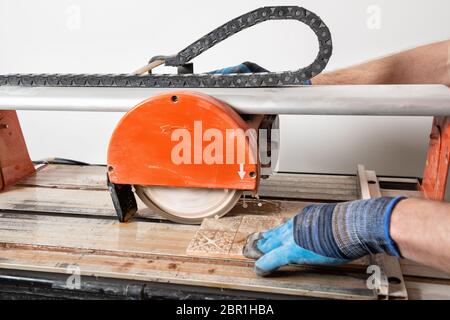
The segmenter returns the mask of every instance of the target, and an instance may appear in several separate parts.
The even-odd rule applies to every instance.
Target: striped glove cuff
[[[389,230],[391,214],[396,204],[405,197],[383,197],[375,199],[353,201],[344,203],[311,205],[303,209],[301,213],[294,217],[294,241],[301,247],[326,257],[354,260],[369,254],[384,253],[395,256],[401,257],[399,250],[391,238]]]

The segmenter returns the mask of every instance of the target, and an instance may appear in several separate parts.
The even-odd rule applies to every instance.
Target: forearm
[[[450,273],[450,203],[438,202],[426,200],[414,199],[406,199],[397,204],[392,214],[390,228],[391,236],[396,243],[403,257]]]
[[[312,85],[318,85],[341,84],[354,84],[358,85],[369,84],[443,84],[450,87],[450,40],[443,41],[420,47],[389,56],[344,69],[321,74],[312,79]]]
[[[347,263],[367,255],[381,253],[399,257],[404,257],[450,273],[450,203],[438,202],[400,197],[381,197],[372,199],[328,204],[316,204],[305,207],[295,216],[282,225],[262,233],[257,233],[250,236],[244,249],[244,255],[249,258],[258,259],[254,266],[257,274],[265,276],[281,266],[291,263],[304,264],[338,264]]]

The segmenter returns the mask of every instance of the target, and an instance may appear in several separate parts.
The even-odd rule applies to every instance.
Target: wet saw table
[[[322,267],[288,266],[269,278],[258,278],[253,271],[253,262],[241,256],[242,247],[248,234],[275,226],[311,202],[342,201],[403,193],[443,201],[449,168],[450,150],[450,90],[444,85],[350,85],[307,86],[309,80],[324,70],[332,54],[331,32],[320,17],[304,8],[293,6],[275,6],[256,9],[222,25],[174,55],[153,57],[146,66],[130,74],[0,74],[0,297],[159,298],[256,298],[297,297],[358,299],[450,298],[450,277],[411,263],[384,256],[367,257],[346,266]],[[275,169],[278,151],[278,115],[417,116],[434,116],[427,160],[422,180],[380,177],[360,165],[353,176],[297,174],[262,174],[263,169]],[[15,110],[55,111],[126,112],[111,135],[107,155],[108,167],[92,166],[44,165],[36,173],[28,153]],[[194,73],[191,60],[215,45],[240,31],[269,20],[294,20],[308,25],[317,37],[319,48],[315,60],[306,67],[291,71],[271,72],[258,67],[245,74],[230,73],[224,74]],[[265,139],[242,139],[244,159],[233,161],[238,150],[216,151],[216,155],[226,155],[226,161],[201,162],[194,144],[194,167],[187,163],[182,166],[172,158],[171,135],[179,129],[196,134],[199,122],[205,133],[210,129],[224,137],[235,137],[227,131],[245,132],[258,129],[268,130]],[[161,64],[177,68],[177,74],[157,74],[149,71]],[[149,208],[157,208],[161,216],[135,201],[132,187]],[[368,285],[369,272],[379,270],[376,286]],[[203,222],[201,226],[177,224],[164,219],[162,215],[183,223]],[[243,198],[241,194],[257,192],[261,198]],[[264,152],[268,157],[259,157],[251,142]],[[219,219],[213,218],[227,213],[232,208],[231,214]],[[131,220],[138,208],[137,219]],[[252,118],[248,115],[266,115]]]
[[[125,224],[118,223],[106,186],[104,166],[41,165],[34,175],[0,193],[0,298],[24,297],[45,298],[125,298],[130,299],[165,298],[278,298],[395,299],[450,299],[450,276],[417,264],[384,256],[363,259],[342,267],[313,267],[295,266],[284,268],[273,277],[260,279],[252,272],[253,262],[231,253],[230,248],[240,245],[237,239],[245,220],[261,221],[259,225],[249,223],[247,229],[263,228],[265,223],[289,217],[311,202],[342,201],[386,195],[406,194],[412,196],[421,196],[417,179],[378,177],[374,172],[359,166],[354,175],[277,174],[263,180],[260,190],[261,199],[241,199],[231,213],[217,221],[209,221],[201,226],[185,225],[168,222],[141,204],[137,219]],[[202,232],[210,232],[209,244],[214,243],[214,235],[233,232],[236,238],[225,244],[218,242],[212,245],[215,249],[208,251],[207,246],[203,256],[192,255],[193,241]],[[382,267],[381,283],[377,289],[369,289],[366,283],[369,276],[367,266],[373,264]],[[214,250],[224,250],[222,257],[214,255]],[[237,218],[241,226],[231,226]],[[81,280],[77,286],[78,273]]]

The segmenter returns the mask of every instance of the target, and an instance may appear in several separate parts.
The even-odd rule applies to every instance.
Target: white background
[[[145,64],[152,55],[175,53],[219,25],[243,13],[264,5],[298,5],[306,7],[321,16],[331,29],[334,42],[334,54],[327,70],[331,70],[419,45],[450,38],[450,1],[446,0],[346,0],[264,1],[260,0],[228,1],[197,0],[193,1],[169,0],[162,1],[66,0],[0,0],[0,73],[127,73]],[[362,163],[379,174],[417,176],[422,174],[431,122],[429,118],[392,118],[291,116],[282,118],[282,143],[280,170],[287,171],[335,173],[355,173],[357,163]],[[34,160],[51,156],[65,157],[95,163],[105,163],[108,139],[121,114],[61,112],[20,112],[20,118],[31,155]],[[272,70],[285,70],[306,65],[315,56],[317,47],[315,38],[307,28],[297,23],[276,21],[262,24],[235,36],[207,52],[194,61],[197,73],[250,60]],[[380,28],[371,28],[368,22],[379,8]]]

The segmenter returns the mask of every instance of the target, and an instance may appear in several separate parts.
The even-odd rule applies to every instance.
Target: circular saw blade
[[[185,188],[152,186],[144,186],[134,185],[136,193],[143,202],[150,208],[155,209],[162,215],[173,221],[182,223],[195,224],[200,224],[204,218],[216,217],[221,217],[231,210],[239,199],[242,194],[242,190],[200,188]]]

